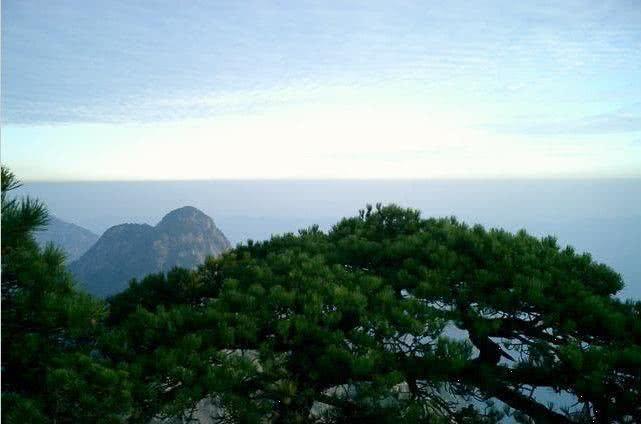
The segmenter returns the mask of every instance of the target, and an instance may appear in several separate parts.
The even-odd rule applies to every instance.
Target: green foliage
[[[495,408],[484,408],[483,401],[499,400],[513,416],[543,422],[573,422],[586,415],[550,407],[529,396],[529,389],[540,387],[576,396],[587,415],[603,422],[638,420],[641,381],[639,303],[623,303],[612,297],[623,285],[619,275],[588,257],[559,247],[554,239],[468,226],[453,219],[422,219],[417,211],[381,206],[362,211],[358,217],[341,220],[328,234],[314,228],[239,247],[217,259],[211,259],[193,274],[175,271],[167,276],[151,276],[110,300],[114,330],[105,351],[112,360],[129,364],[149,381],[138,388],[139,403],[151,397],[141,421],[157,414],[175,414],[210,396],[232,422],[256,422],[258,416],[275,422],[388,422],[496,422],[502,414]],[[464,331],[464,337],[450,338],[452,328]],[[463,409],[467,399],[476,399]]]
[[[391,206],[368,207],[355,217],[344,219],[326,233],[314,227],[259,243],[250,242],[204,263],[197,271],[178,269],[132,281],[128,289],[104,304],[76,290],[55,248],[39,249],[29,234],[47,218],[39,202],[10,200],[4,192],[17,184],[11,175],[3,169],[2,332],[3,419],[9,422],[148,422],[155,417],[188,418],[196,407],[208,402],[220,422],[329,423],[497,423],[506,413],[519,422],[641,422],[641,302],[622,302],[613,297],[624,284],[618,274],[584,254],[559,246],[554,239],[467,225],[453,218],[423,219],[417,211]],[[541,387],[575,399],[578,405],[570,410],[544,404],[530,394]]]
[[[120,421],[130,405],[126,375],[112,368],[106,361],[91,357],[106,309],[102,303],[76,290],[70,277],[64,266],[64,258],[61,252],[50,246],[44,249],[39,248],[32,238],[33,231],[47,222],[46,208],[40,203],[29,199],[9,199],[8,191],[20,186],[13,175],[2,167],[2,417],[5,422],[12,423],[73,422],[77,423],[110,422]]]

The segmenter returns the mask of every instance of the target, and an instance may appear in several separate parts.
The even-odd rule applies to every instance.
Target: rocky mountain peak
[[[191,229],[195,229],[199,230],[206,229],[210,229],[215,227],[213,220],[207,215],[195,207],[188,206],[187,206],[174,210],[165,215],[156,227],[159,230],[169,231],[174,230],[183,231]]]
[[[195,268],[209,256],[217,256],[232,247],[226,237],[215,225],[213,220],[197,208],[187,206],[169,212],[155,227],[145,224],[120,224],[108,229],[92,248],[69,266],[72,272],[80,282],[84,283],[91,293],[101,296],[113,295],[126,288],[128,281],[133,278],[140,278],[152,273],[169,271],[173,267]]]

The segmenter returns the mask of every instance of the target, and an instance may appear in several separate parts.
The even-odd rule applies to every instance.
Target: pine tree
[[[8,423],[29,423],[64,422],[73,423],[120,422],[128,412],[130,399],[126,373],[116,369],[94,355],[98,333],[106,312],[104,304],[77,290],[64,266],[64,255],[52,245],[41,250],[33,239],[33,232],[47,224],[47,210],[43,204],[28,198],[24,199],[12,198],[10,192],[20,185],[12,173],[3,166],[2,174],[2,419]]]
[[[355,217],[344,219],[326,233],[314,227],[259,243],[249,242],[217,258],[210,258],[196,271],[178,269],[132,281],[129,289],[109,300],[109,307],[77,289],[63,264],[63,255],[53,247],[39,248],[32,238],[33,231],[47,223],[47,209],[36,200],[11,198],[10,191],[19,185],[13,174],[2,168],[2,417],[7,423],[41,423],[146,422],[155,417],[187,417],[203,400],[217,407],[220,422],[327,423],[496,423],[507,413],[519,422],[555,423],[592,422],[641,422],[641,303],[616,299],[624,283],[617,273],[549,237],[539,239],[526,234],[466,225],[453,218],[422,219],[418,211],[391,206],[368,207]],[[533,393],[541,387],[577,402],[570,411],[543,402]]]
[[[262,418],[272,422],[496,422],[505,412],[524,422],[641,421],[641,304],[620,302],[614,296],[624,285],[619,274],[570,248],[561,248],[553,238],[535,238],[522,231],[516,234],[466,225],[454,219],[422,219],[417,211],[381,205],[361,211],[357,217],[342,220],[327,234],[315,227],[259,243],[251,242],[205,264],[195,273],[174,271],[169,277],[151,276],[111,300],[113,332],[104,348],[107,355],[136,371],[136,403],[144,408],[140,422],[156,415],[174,416],[188,411],[205,397],[220,405],[228,422],[255,422]],[[570,411],[550,406],[531,395],[537,387],[575,398],[578,405]]]

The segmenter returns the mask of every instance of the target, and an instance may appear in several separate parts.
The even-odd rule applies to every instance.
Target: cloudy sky
[[[415,178],[612,177],[641,176],[641,4],[638,0],[525,2],[505,1],[274,1],[32,1],[2,0],[2,160],[25,180],[268,178]]]

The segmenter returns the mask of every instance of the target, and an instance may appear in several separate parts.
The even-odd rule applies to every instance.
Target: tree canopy
[[[641,302],[624,302],[613,296],[624,286],[621,277],[610,268],[551,239],[468,225],[453,218],[422,218],[418,211],[391,205],[365,208],[357,216],[341,220],[327,233],[315,227],[257,242],[247,242],[193,270],[178,269],[132,281],[128,289],[103,303],[76,289],[55,248],[38,249],[30,233],[47,220],[44,206],[31,200],[10,200],[5,194],[16,185],[14,176],[2,170],[2,417],[9,422],[147,422],[160,417],[188,417],[206,403],[218,422],[259,422],[494,423],[509,413],[516,421],[544,423],[601,422],[641,422]]]
[[[620,422],[641,420],[641,304],[624,303],[612,297],[624,285],[619,274],[570,248],[561,248],[552,237],[539,239],[526,234],[466,225],[453,218],[422,219],[418,211],[391,206],[362,210],[359,216],[342,220],[326,234],[315,227],[262,242],[243,245],[217,259],[210,259],[196,272],[174,271],[168,275],[150,276],[111,300],[112,339],[106,349],[113,360],[133,364],[136,372],[150,380],[136,393],[147,405],[146,418],[159,413],[170,415],[188,410],[199,400],[209,397],[222,406],[230,422],[251,422],[267,417],[274,422],[341,421],[406,422],[494,422],[506,409],[518,419],[540,422]],[[571,400],[572,408],[551,407],[531,394],[543,388]]]
[[[62,423],[119,422],[129,411],[130,401],[129,382],[125,371],[114,368],[96,352],[98,334],[107,310],[103,303],[77,290],[64,266],[64,254],[52,246],[42,249],[33,240],[33,232],[47,223],[48,217],[46,208],[42,203],[28,198],[24,199],[11,198],[10,191],[18,187],[19,183],[12,173],[3,167],[2,174],[2,421],[9,423],[40,423],[53,422]]]

